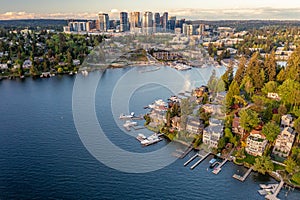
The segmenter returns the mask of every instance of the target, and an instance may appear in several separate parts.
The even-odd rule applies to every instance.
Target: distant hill
[[[214,21],[200,20],[196,20],[194,21],[187,21],[187,23],[194,24],[206,24],[214,26],[224,26],[235,27],[237,31],[247,30],[255,28],[259,28],[267,26],[300,26],[300,21],[294,20],[222,20]]]
[[[7,29],[22,29],[27,28],[35,30],[42,29],[51,29],[63,31],[63,26],[66,26],[67,24],[67,20],[51,19],[24,19],[22,20],[0,20],[0,27]]]

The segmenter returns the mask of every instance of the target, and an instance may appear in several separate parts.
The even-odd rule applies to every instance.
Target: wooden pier
[[[225,163],[229,160],[227,158],[220,164],[212,171],[214,174],[218,174],[221,170],[222,166],[226,164]]]
[[[193,149],[193,146],[191,145],[185,150],[187,151],[183,152],[183,155],[182,153],[180,157],[182,160],[185,156],[186,158],[186,155],[190,153]]]
[[[246,173],[242,176],[235,174],[233,175],[233,179],[234,178],[242,182],[244,182],[249,175],[253,169],[253,167],[252,167],[248,169]]]
[[[196,162],[196,163],[189,168],[192,170],[196,167],[204,160],[211,154],[210,152],[208,153],[207,154],[203,156],[199,154],[197,155],[200,157],[202,158]]]
[[[183,164],[185,165],[183,166],[186,166],[191,162],[197,157],[198,157],[198,153],[196,154]]]
[[[279,184],[275,190],[273,194],[269,194],[265,196],[266,199],[271,200],[278,200],[277,196],[279,193],[284,184],[284,180],[283,182],[282,178]]]

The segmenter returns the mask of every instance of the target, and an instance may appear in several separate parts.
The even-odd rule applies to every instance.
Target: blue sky
[[[122,11],[146,11],[146,10],[163,12],[164,11],[168,11],[172,14],[178,16],[179,18],[202,19],[286,19],[300,19],[300,0],[148,0],[66,0],[0,0],[0,19],[22,18],[56,18],[81,17],[86,17],[91,18],[100,11],[109,13],[113,16],[117,16],[117,12]]]

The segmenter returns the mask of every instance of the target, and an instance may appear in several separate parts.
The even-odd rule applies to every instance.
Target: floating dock
[[[248,169],[246,173],[242,176],[235,174],[233,175],[233,179],[234,178],[240,181],[244,182],[249,175],[253,169],[253,167],[252,167]]]

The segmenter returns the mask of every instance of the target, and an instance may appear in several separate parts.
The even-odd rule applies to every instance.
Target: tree
[[[276,93],[277,91],[278,85],[280,85],[276,82],[274,81],[270,81],[266,83],[262,89],[262,92],[266,93],[264,94],[271,93]]]
[[[240,118],[240,124],[243,129],[248,132],[250,131],[258,125],[260,120],[259,121],[258,114],[256,112],[250,109],[244,109],[239,112]]]
[[[284,82],[286,79],[286,74],[284,68],[282,68],[279,72],[276,77],[276,80],[280,83]]]
[[[269,81],[274,81],[276,77],[276,71],[277,65],[275,56],[275,52],[273,50],[270,55],[267,55],[265,61],[264,65],[266,69],[267,79]]]
[[[226,71],[225,72],[222,76],[221,78],[225,84],[225,90],[228,91],[230,85],[233,80],[233,63],[234,62],[230,61]]]
[[[285,170],[290,174],[293,174],[299,170],[299,167],[297,167],[297,163],[293,159],[289,157],[289,158],[284,161],[284,164],[286,164]]]
[[[212,73],[208,81],[207,86],[210,92],[215,92],[215,91],[217,84],[218,80],[217,78],[215,68],[212,72]]]
[[[259,90],[263,87],[261,79],[261,70],[262,68],[261,61],[258,59],[259,53],[257,52],[253,54],[249,61],[248,66],[246,71],[246,75],[247,75],[253,80],[257,80],[253,82],[254,88]],[[259,77],[259,79],[256,78]]]
[[[278,109],[278,114],[282,116],[283,115],[287,114],[287,109],[285,105],[283,104],[281,104]]]
[[[265,172],[270,172],[274,170],[274,165],[271,160],[270,157],[262,156],[255,159],[254,167],[254,171],[255,170],[263,174],[267,173]]]
[[[298,46],[294,52],[293,52],[288,61],[288,64],[286,68],[286,78],[289,79],[297,81],[300,81],[300,49]]]
[[[219,139],[218,145],[218,149],[223,149],[225,147],[226,143],[225,138],[223,137]]]
[[[241,85],[241,89],[245,91],[249,96],[252,96],[254,92],[255,88],[254,87],[253,79],[250,76],[246,75],[243,79]]]
[[[290,79],[286,79],[288,80],[284,81],[282,85],[278,87],[278,91],[280,96],[282,100],[285,104],[290,104],[293,106],[299,106],[300,104],[300,83],[296,81]]]
[[[268,122],[267,124],[263,126],[262,131],[262,132],[266,137],[266,139],[272,143],[274,142],[280,132],[280,127],[278,125],[273,122]]]
[[[243,79],[245,72],[245,68],[246,68],[245,66],[247,61],[245,57],[243,55],[239,60],[238,68],[235,75],[234,79],[238,84],[239,85],[240,85]]]
[[[228,109],[230,109],[230,108],[234,103],[235,99],[234,96],[236,96],[240,95],[240,92],[239,87],[236,81],[234,80],[233,80],[229,87],[229,89],[226,95],[226,99],[225,97],[226,102],[225,102],[227,110]]]
[[[300,141],[300,117],[298,117],[294,122],[294,128],[297,133],[296,143],[298,143],[299,145]]]

